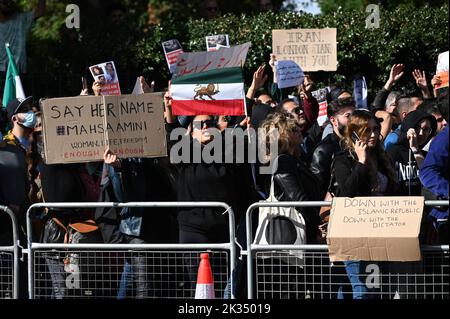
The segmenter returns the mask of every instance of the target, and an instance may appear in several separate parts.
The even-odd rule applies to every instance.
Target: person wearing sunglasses
[[[244,164],[225,163],[223,154],[217,154],[220,147],[215,147],[216,141],[220,145],[225,145],[224,140],[218,141],[224,138],[224,133],[220,132],[216,118],[209,115],[196,115],[193,119],[189,129],[191,135],[171,147],[171,160],[174,164],[174,148],[184,140],[187,144],[183,144],[178,153],[183,158],[183,162],[176,164],[178,175],[176,188],[178,201],[198,202],[209,201],[228,203],[233,209],[237,222],[251,203],[257,200],[257,196],[253,191],[251,172],[248,165]],[[183,207],[178,212],[179,242],[184,244],[203,243],[222,243],[229,242],[228,214],[224,214],[224,210],[220,208],[202,207]],[[185,266],[191,282],[195,283],[198,269],[198,258],[186,258]],[[182,156],[188,150],[189,156]],[[200,151],[202,156],[197,155]]]
[[[395,169],[397,174],[397,180],[399,184],[398,196],[422,196],[422,186],[419,177],[419,173],[426,153],[423,149],[435,134],[437,129],[437,123],[436,118],[432,115],[427,113],[422,110],[417,110],[407,114],[403,122],[400,136],[398,142],[388,149],[388,153],[395,165]]]

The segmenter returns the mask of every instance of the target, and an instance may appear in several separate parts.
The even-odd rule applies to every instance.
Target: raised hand
[[[395,83],[396,82],[403,76],[404,72],[404,65],[402,64],[394,64],[391,69],[390,74],[389,80],[390,80]]]
[[[253,75],[253,79],[252,86],[254,90],[258,90],[259,88],[263,87],[268,77],[268,75],[264,75],[265,64],[262,65],[258,67],[257,71],[255,71]]]
[[[148,84],[143,76],[140,76],[139,78],[142,91],[145,93],[150,93],[154,92],[154,87],[155,83],[153,80],[150,85]]]
[[[394,84],[403,76],[404,72],[404,65],[402,64],[394,64],[391,69],[389,78],[384,87],[387,91],[391,90],[393,84]]]
[[[412,73],[418,87],[422,89],[425,88],[427,88],[427,83],[426,78],[425,71],[421,71],[417,69],[415,69]]]
[[[354,149],[360,163],[365,164],[367,159],[367,144],[364,142],[360,140],[359,140],[354,143]]]
[[[111,165],[115,167],[120,167],[120,162],[116,155],[107,147],[103,155],[104,162],[109,165]]]
[[[414,128],[410,128],[407,132],[407,138],[409,142],[410,149],[414,151],[417,151],[418,149],[418,145],[417,136],[416,132]]]
[[[101,91],[103,86],[100,81],[95,81],[93,84],[92,88],[95,96],[101,96]]]

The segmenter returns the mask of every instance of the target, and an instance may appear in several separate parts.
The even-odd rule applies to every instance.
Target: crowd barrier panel
[[[0,206],[0,214],[6,213],[9,217],[11,221],[12,233],[12,246],[0,246],[0,299],[18,299],[19,267],[19,247],[18,226],[16,217],[12,210],[6,206]]]
[[[137,298],[193,298],[195,293],[195,278],[186,278],[186,267],[195,271],[196,276],[201,252],[209,251],[216,287],[216,297],[220,297],[226,288],[233,300],[234,298],[232,286],[236,259],[235,234],[235,219],[233,210],[228,204],[221,202],[134,202],[122,203],[105,202],[101,203],[41,203],[32,205],[27,212],[28,260],[28,294],[30,299],[47,298],[63,299],[68,298],[128,298],[127,289],[131,289]],[[55,244],[33,242],[32,225],[33,211],[37,209],[50,208],[110,208],[113,207],[178,208],[199,207],[221,208],[228,214],[229,228],[229,242],[213,244],[106,244],[101,243]],[[128,286],[134,282],[134,288]]]
[[[263,202],[252,204],[248,209],[246,215],[246,222],[247,250],[241,253],[247,256],[247,291],[248,299],[255,299],[255,290],[257,299],[333,299],[352,298],[352,294],[345,268],[343,263],[329,263],[328,245],[259,245],[253,243],[252,213],[260,207],[314,207],[331,206],[331,201],[307,201],[303,202],[279,202],[275,203]],[[436,245],[430,246],[422,245],[421,249],[422,253],[422,261],[413,263],[379,262],[365,262],[367,274],[366,283],[373,285],[367,294],[373,298],[392,299],[424,299],[428,298],[443,299],[449,299],[449,245]],[[425,201],[425,206],[449,206],[449,200]],[[292,251],[296,251],[303,256],[302,262],[295,265],[295,258],[290,258]]]

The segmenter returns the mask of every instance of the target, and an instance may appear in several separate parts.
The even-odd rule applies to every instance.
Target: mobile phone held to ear
[[[352,133],[352,136],[351,137],[353,142],[355,143],[360,140],[359,136],[358,135],[354,130]]]

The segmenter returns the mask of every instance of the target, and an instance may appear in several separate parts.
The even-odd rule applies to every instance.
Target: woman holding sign
[[[383,148],[380,137],[381,126],[377,119],[371,112],[362,109],[360,110],[355,110],[352,115],[343,136],[341,143],[343,151],[337,154],[335,158],[335,176],[337,184],[336,196],[343,197],[370,196],[386,196],[393,195],[397,187],[395,174],[392,164]],[[365,276],[361,275],[366,273],[366,263],[359,261],[347,261],[345,264],[347,274],[352,286],[353,294],[353,299],[368,299],[369,291],[365,283]]]

